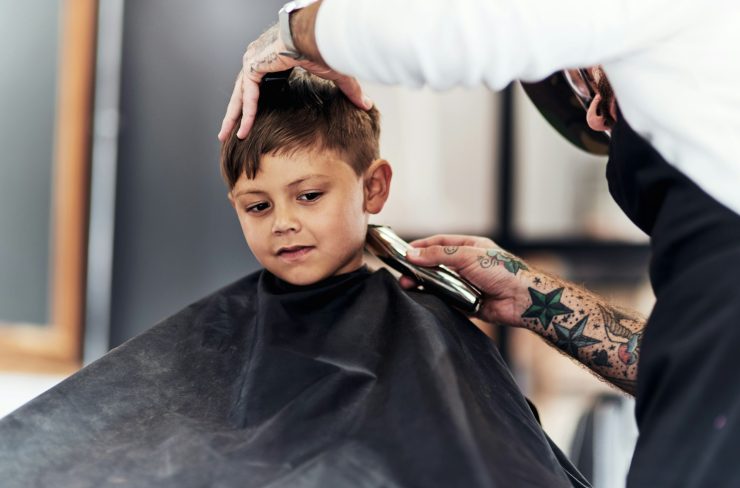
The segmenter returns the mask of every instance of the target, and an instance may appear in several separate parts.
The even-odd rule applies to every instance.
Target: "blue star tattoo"
[[[589,316],[582,318],[573,328],[568,329],[558,324],[554,324],[555,331],[557,336],[556,346],[574,357],[577,357],[579,348],[599,343],[602,341],[582,335]]]
[[[556,289],[546,294],[544,294],[530,287],[528,288],[532,301],[532,305],[522,314],[522,318],[534,318],[538,320],[546,330],[547,330],[553,318],[558,315],[565,315],[574,312],[560,302],[563,292],[563,288]]]

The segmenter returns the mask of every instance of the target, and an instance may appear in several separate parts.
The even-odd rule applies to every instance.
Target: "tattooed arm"
[[[415,250],[408,255],[409,260],[420,265],[443,264],[455,270],[484,292],[484,299],[478,317],[488,322],[529,329],[541,336],[552,345],[586,366],[600,377],[630,394],[634,394],[640,345],[645,319],[637,313],[614,306],[605,299],[569,282],[531,268],[519,258],[501,249],[491,240],[477,237],[441,235],[413,242]],[[402,278],[404,286],[412,286],[413,282],[408,278]]]

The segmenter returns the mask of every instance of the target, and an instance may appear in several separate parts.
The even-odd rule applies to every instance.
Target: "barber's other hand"
[[[483,302],[477,316],[487,322],[512,326],[523,326],[521,315],[528,306],[529,293],[527,288],[532,285],[532,275],[526,263],[498,247],[492,240],[480,237],[455,235],[437,235],[428,238],[415,241],[410,244],[416,249],[407,253],[407,259],[414,264],[425,266],[444,265],[455,271],[483,292]],[[413,279],[403,275],[400,281],[403,288],[410,288],[417,285]]]
[[[235,84],[218,137],[222,142],[227,139],[241,116],[241,122],[237,135],[241,139],[245,138],[252,126],[257,111],[260,81],[265,74],[282,71],[299,66],[320,77],[334,82],[355,105],[368,111],[372,106],[372,102],[363,94],[362,89],[356,79],[339,73],[330,68],[321,60],[312,60],[308,59],[298,60],[279,54],[287,49],[280,37],[277,23],[265,32],[248,46],[243,58],[242,70],[238,74]],[[310,50],[317,53],[317,49]]]

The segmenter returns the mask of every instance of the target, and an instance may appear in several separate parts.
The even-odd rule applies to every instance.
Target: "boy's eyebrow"
[[[310,174],[301,177],[285,185],[287,189],[288,188],[293,187],[307,180],[314,178],[328,178],[328,175],[318,174]],[[236,193],[234,196],[235,197],[248,194],[263,194],[267,192],[256,189],[247,188]]]
[[[326,178],[330,177],[328,175],[318,174],[309,174],[297,179],[290,183],[285,186],[288,187],[292,187],[297,185],[307,180],[314,178]]]

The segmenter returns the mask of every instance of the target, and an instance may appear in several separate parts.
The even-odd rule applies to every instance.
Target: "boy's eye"
[[[268,209],[270,205],[266,202],[260,202],[255,204],[247,206],[246,208],[246,212],[251,213],[258,213]]]
[[[301,194],[298,198],[299,200],[306,201],[313,201],[319,198],[322,194],[322,192],[312,191],[313,192],[308,192]]]

